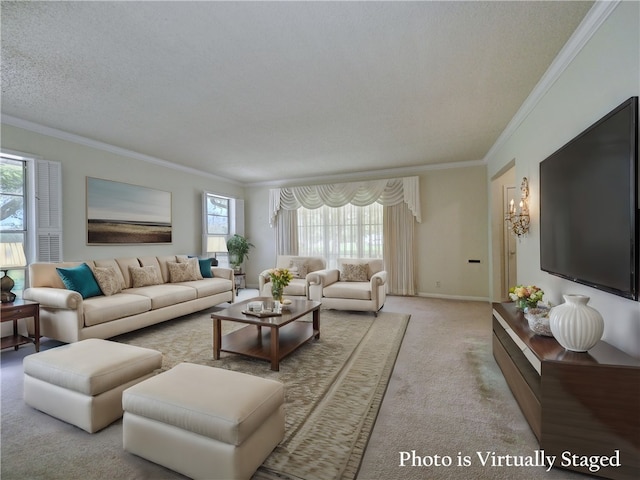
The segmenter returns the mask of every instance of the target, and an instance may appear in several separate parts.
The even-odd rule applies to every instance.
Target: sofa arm
[[[82,305],[82,298],[81,294],[75,291],[71,290],[48,287],[32,287],[24,290],[23,297],[26,300],[34,301],[39,303],[43,306],[57,308],[76,310]]]
[[[234,277],[234,274],[233,269],[222,267],[212,267],[212,274],[216,277],[222,278],[233,281]]]

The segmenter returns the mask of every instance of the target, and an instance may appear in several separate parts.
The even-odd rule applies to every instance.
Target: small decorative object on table
[[[272,297],[277,301],[282,302],[283,293],[284,289],[289,283],[292,280],[293,276],[289,270],[285,268],[276,268],[270,270],[269,273],[271,284]]]
[[[525,286],[521,285],[517,285],[509,289],[509,297],[516,302],[517,308],[523,311],[528,307],[531,308],[536,308],[538,304],[542,300],[544,293],[540,288],[534,285]]]
[[[534,308],[525,307],[524,315],[528,322],[530,328],[535,334],[539,335],[552,337],[553,335],[550,328],[549,312],[549,308],[540,305]]]
[[[551,309],[550,316],[550,326],[556,340],[567,350],[578,352],[586,352],[596,345],[603,335],[604,329],[604,321],[602,315],[595,309],[587,305],[590,297],[582,295],[568,295],[562,295],[566,302]]]

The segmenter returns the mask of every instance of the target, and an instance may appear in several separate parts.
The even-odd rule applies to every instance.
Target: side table
[[[246,273],[238,272],[240,273],[234,273],[234,281],[235,285],[236,295],[238,294],[239,289],[244,288],[246,288]]]
[[[21,344],[34,343],[36,352],[39,352],[40,340],[39,303],[20,299],[16,299],[14,302],[1,304],[1,312],[0,321],[3,322],[13,321],[13,335],[0,338],[0,347],[2,349],[13,347],[16,351]],[[18,334],[18,320],[24,319],[34,317],[34,338]]]

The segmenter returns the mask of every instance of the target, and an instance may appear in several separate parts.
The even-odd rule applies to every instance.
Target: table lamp
[[[214,259],[212,259],[212,266],[218,266],[217,255],[215,254],[219,253],[228,252],[225,238],[221,236],[207,236],[207,253],[214,253]]]
[[[26,266],[27,263],[22,243],[4,243],[0,243],[0,270],[5,274],[0,280],[0,287],[1,291],[0,298],[1,303],[10,303],[14,301],[16,297],[16,295],[10,291],[14,286],[14,280],[8,276],[7,271],[13,268]]]

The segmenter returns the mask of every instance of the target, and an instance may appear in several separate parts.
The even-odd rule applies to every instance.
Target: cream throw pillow
[[[121,283],[114,267],[95,267],[93,272],[100,288],[105,296],[109,296],[117,293],[121,291]]]
[[[204,279],[201,272],[199,263],[198,258],[193,257],[189,258],[184,258],[178,257],[177,260],[178,263],[185,263],[191,266],[194,275],[196,280]]]
[[[340,281],[355,282],[364,282],[368,281],[368,277],[367,273],[368,269],[366,264],[351,264],[347,263],[342,265],[340,273]]]
[[[171,283],[175,283],[198,280],[194,271],[191,264],[185,262],[181,263],[173,262],[168,262],[167,264],[169,271],[169,279]]]
[[[305,278],[308,273],[308,266],[306,260],[291,260],[289,269],[294,278]]]
[[[150,266],[140,267],[130,266],[129,269],[132,280],[132,287],[134,288],[158,284],[162,283],[160,280],[160,275],[158,271],[155,266]]]

